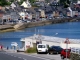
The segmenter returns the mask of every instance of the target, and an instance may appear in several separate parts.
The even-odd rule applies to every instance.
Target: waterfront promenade
[[[0,32],[4,32],[13,31],[14,29],[12,25],[0,25]]]
[[[64,19],[58,18],[60,19],[49,20],[39,21],[26,23],[21,27],[27,28],[30,27],[40,26],[52,24],[61,23],[69,22],[73,22],[78,20],[79,22],[80,18],[62,18]],[[0,32],[5,31],[3,30],[7,31],[10,31],[15,30],[14,27],[14,25],[8,25],[10,24],[6,25],[0,25]]]
[[[9,28],[13,28],[13,26],[9,25],[0,25],[0,30],[8,29]]]

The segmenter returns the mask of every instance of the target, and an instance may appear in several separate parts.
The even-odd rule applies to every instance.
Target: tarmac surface
[[[13,60],[21,60],[19,59],[24,60],[64,60],[62,59],[61,59],[60,54],[48,55],[50,54],[41,54],[33,53],[29,53],[17,52],[13,50],[6,50],[2,52],[0,52],[0,58],[1,56],[0,60],[10,60],[10,59]],[[70,60],[68,59],[63,59],[66,60]],[[7,59],[7,58],[8,58],[9,59]],[[11,59],[11,58],[12,58],[13,59]]]

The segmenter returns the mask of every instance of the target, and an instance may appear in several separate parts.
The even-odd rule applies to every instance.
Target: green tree
[[[59,0],[60,4],[64,4],[65,0],[60,0],[60,2]]]
[[[25,0],[21,0],[22,1],[18,2],[20,6],[24,1],[27,1]]]
[[[49,3],[49,0],[44,0],[48,3]]]
[[[4,6],[9,4],[10,3],[5,0],[0,0],[0,6]]]
[[[14,2],[16,0],[10,0],[10,2]]]
[[[32,4],[36,1],[34,0],[29,0],[32,5],[34,5]]]
[[[65,8],[69,7],[70,3],[70,1],[68,0],[60,0],[60,4],[64,5],[64,9]]]

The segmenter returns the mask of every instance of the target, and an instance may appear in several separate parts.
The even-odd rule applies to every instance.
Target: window
[[[63,51],[67,52],[71,51],[67,49]]]
[[[39,45],[38,48],[45,48],[45,45]]]

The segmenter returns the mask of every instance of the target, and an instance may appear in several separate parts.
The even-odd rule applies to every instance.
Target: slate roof
[[[35,8],[33,9],[37,12],[39,12],[39,8]]]
[[[76,11],[76,9],[74,8],[70,8],[73,10],[71,11]]]
[[[0,14],[4,14],[5,12],[1,10],[0,9]]]
[[[19,7],[19,6],[18,2],[14,2],[14,4],[17,6],[15,7]]]

